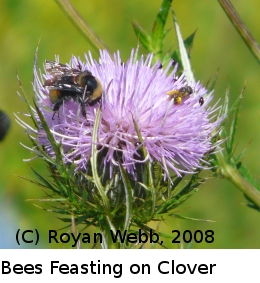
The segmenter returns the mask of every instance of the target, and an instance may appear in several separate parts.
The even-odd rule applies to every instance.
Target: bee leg
[[[80,104],[81,106],[81,111],[84,118],[86,118],[86,104],[83,100]]]
[[[182,97],[181,96],[178,96],[174,97],[174,104],[177,105],[181,104],[182,102]]]
[[[57,112],[54,111],[53,113],[52,120],[54,120],[54,117]]]
[[[53,120],[56,113],[58,112],[58,116],[59,116],[59,112],[58,111],[60,107],[63,103],[63,99],[58,99],[53,106],[53,110],[54,112],[52,117],[52,121]]]
[[[55,112],[59,110],[60,107],[63,103],[63,99],[59,99],[54,103],[53,107],[53,111],[55,111]]]
[[[82,97],[78,96],[77,95],[77,99],[76,101],[80,104],[81,108],[81,112],[83,117],[86,118],[86,102]]]
[[[54,117],[57,112],[58,114],[57,113],[58,116],[58,123],[60,123],[60,120],[59,111],[56,111],[53,113],[52,120],[54,120]]]

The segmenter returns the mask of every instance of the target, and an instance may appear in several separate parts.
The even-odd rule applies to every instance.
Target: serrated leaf
[[[240,94],[234,103],[230,108],[228,114],[228,115],[232,115],[232,114],[237,108],[240,102],[240,100],[244,97],[242,96],[245,90],[246,84],[241,91]]]
[[[184,44],[187,51],[189,58],[190,56],[190,54],[192,49],[193,43],[197,30],[196,30],[184,40]]]
[[[198,190],[197,187],[199,187],[205,180],[206,179],[202,179],[198,181],[198,174],[196,174],[192,176],[190,180],[184,187],[180,192],[173,197],[171,201],[169,201],[167,206],[166,211],[169,211],[177,207],[188,199]]]
[[[248,170],[241,162],[239,167],[237,167],[237,168],[242,177],[248,182],[252,185],[259,191],[260,191],[260,185],[257,183]]]
[[[234,150],[233,147],[235,138],[236,128],[237,130],[238,116],[240,108],[240,102],[235,111],[234,116],[231,122],[229,137],[227,141],[227,147],[226,147],[229,157],[231,158],[232,155]]]
[[[46,189],[47,187],[41,183],[38,182],[27,178],[22,176],[18,176],[18,177],[27,181],[31,183]]]
[[[256,210],[256,211],[260,212],[260,208],[258,206],[251,202],[251,201],[244,193],[244,196],[247,200],[248,201],[247,206],[251,208]]]
[[[141,45],[149,52],[153,52],[152,44],[151,39],[151,38],[139,25],[132,22],[133,28],[136,35]]]
[[[161,58],[163,42],[164,36],[165,38],[166,33],[164,29],[168,14],[172,1],[173,0],[163,0],[160,8],[154,23],[152,30],[152,38],[151,36],[153,51],[155,56],[154,60],[160,60]]]
[[[215,87],[218,77],[219,73],[219,69],[217,69],[217,71],[212,80],[211,77],[206,84],[205,86],[208,91],[209,92],[213,91]]]
[[[236,156],[232,156],[232,164],[234,164],[237,168],[238,170],[242,164],[241,160],[245,154],[246,153],[246,149],[248,148],[244,148],[240,153],[240,154]]]

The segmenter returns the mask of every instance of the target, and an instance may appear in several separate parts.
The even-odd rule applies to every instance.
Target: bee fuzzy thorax
[[[93,76],[88,76],[87,79],[89,79],[85,83],[86,79],[84,79],[84,83],[83,85],[84,87],[87,86],[86,90],[88,97],[88,98],[92,103],[96,101],[101,98],[103,92],[103,88],[101,83],[100,80]]]

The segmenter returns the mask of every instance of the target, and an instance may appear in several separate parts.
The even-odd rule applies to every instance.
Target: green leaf
[[[184,68],[182,64],[180,50],[178,47],[177,49],[172,52],[171,54],[167,54],[163,59],[162,61],[166,62],[165,65],[167,65],[171,59],[172,60],[173,60],[179,64],[178,69],[179,72],[183,72]],[[193,33],[184,40],[184,45],[186,49],[189,59],[192,48],[194,37],[195,39],[196,29]]]
[[[72,193],[72,189],[70,185],[70,182],[66,180],[61,179],[61,182],[59,179],[55,178],[54,177],[54,181],[55,181],[57,186],[59,190],[59,195],[66,197],[69,197],[71,201],[74,197],[74,194]],[[65,184],[64,182],[65,180]]]
[[[27,181],[40,187],[44,189],[50,189],[50,188],[47,184],[47,186],[41,183],[27,178],[23,176],[18,176],[18,177]]]
[[[228,17],[231,22],[234,26],[241,37],[251,52],[255,57],[257,60],[259,64],[260,62],[260,47],[252,35],[249,30],[245,25],[237,12],[229,0],[218,0],[218,1]]]
[[[204,179],[199,179],[198,173],[194,175],[192,175],[192,176],[188,183],[168,202],[167,207],[166,207],[164,212],[167,212],[177,207],[183,203],[189,198],[196,192],[198,191],[198,187],[206,180]]]
[[[235,138],[236,128],[237,130],[238,116],[240,108],[240,106],[239,104],[235,111],[234,116],[231,123],[230,132],[229,137],[227,141],[227,145],[226,147],[229,157],[231,157],[234,150],[233,147]]]
[[[151,162],[147,161],[146,164],[147,178],[148,176],[147,182],[149,187],[146,188],[148,188],[150,192],[152,197],[152,201],[153,205],[151,207],[150,215],[153,215],[155,210],[156,196],[156,194],[154,184],[152,169]],[[132,114],[132,117],[136,132],[139,140],[142,145],[141,149],[143,153],[144,159],[144,160],[148,160],[148,152],[144,144],[144,141],[140,130],[137,123]]]
[[[25,201],[31,201],[46,202],[44,203],[51,202],[60,202],[67,203],[69,200],[66,198],[48,198],[50,199],[45,198],[39,199],[39,198],[37,199],[28,199]]]
[[[140,42],[141,45],[149,52],[153,52],[152,44],[151,39],[151,37],[140,27],[141,26],[132,22],[133,28],[135,33],[137,37]]]
[[[101,111],[100,106],[97,110],[93,129],[92,140],[92,152],[90,160],[92,168],[93,178],[95,185],[97,188],[102,199],[103,204],[104,208],[104,211],[108,212],[109,210],[108,198],[105,194],[105,189],[102,184],[101,180],[98,174],[98,153],[97,146],[98,134],[99,126],[101,118]]]
[[[189,58],[190,56],[190,54],[193,46],[193,42],[195,37],[195,35],[197,31],[196,29],[193,33],[184,40],[184,44],[187,51]]]
[[[239,96],[235,102],[233,106],[230,110],[229,115],[231,115],[233,111],[234,113],[234,117],[233,117],[230,129],[229,139],[227,141],[227,151],[230,157],[231,157],[232,154],[234,150],[233,148],[235,137],[237,127],[239,111],[240,109],[241,101],[243,93],[244,93],[245,87],[244,87],[241,92]]]
[[[25,102],[31,118],[36,129],[39,129],[38,123],[34,115],[34,113],[32,109],[29,101],[27,97],[24,89],[23,88],[22,84],[18,75],[17,73],[16,75],[18,83],[18,84],[21,90],[21,95],[18,91],[18,95],[23,99],[24,99]],[[34,60],[38,60],[36,59],[38,57],[36,57],[35,58]],[[37,54],[37,50],[36,53]],[[34,56],[38,56],[36,55]]]
[[[219,73],[219,69],[217,69],[217,71],[214,77],[213,78],[212,80],[211,77],[205,85],[206,89],[210,92],[214,90],[218,77]]]
[[[56,142],[54,137],[51,132],[47,122],[46,121],[44,116],[38,106],[36,102],[34,102],[35,108],[36,110],[42,125],[43,130],[46,132],[48,140],[49,140],[52,146],[55,153],[56,159],[57,164],[62,164],[62,156],[60,151],[60,147]]]
[[[195,38],[196,30],[193,33],[185,39],[184,40],[183,42],[187,52],[189,58],[190,58],[190,54],[192,49],[194,38]],[[172,58],[178,57],[180,60],[180,51],[178,47],[172,54],[171,57]]]
[[[162,52],[163,40],[166,34],[164,30],[165,25],[168,14],[172,1],[173,0],[163,0],[160,8],[154,23],[152,31],[152,35],[151,40],[152,38],[152,45],[155,58],[153,59],[158,60],[163,59],[161,58]]]
[[[41,185],[45,187],[46,188],[47,188],[55,193],[60,193],[52,186],[53,185],[49,182],[43,177],[39,174],[32,168],[31,168],[33,172],[42,183]]]
[[[132,208],[133,202],[131,185],[126,173],[122,165],[119,162],[119,167],[125,190],[126,206],[125,219],[124,230],[128,232],[129,229],[131,224],[132,216]],[[126,243],[125,244],[126,239],[126,237],[124,241],[122,244],[122,248],[124,248]]]
[[[37,155],[41,157],[42,157],[42,159],[46,161],[49,165],[51,164],[55,166],[56,165],[55,160],[54,160],[49,156],[51,155],[48,155],[41,145],[38,144],[28,132],[26,132],[27,135],[35,148],[36,150],[37,148]]]
[[[194,83],[195,81],[195,79],[192,71],[191,64],[189,58],[188,53],[185,47],[184,41],[183,41],[179,26],[176,19],[174,12],[175,11],[172,11],[174,23],[175,28],[177,36],[179,48],[180,52],[181,60],[183,67],[186,72],[186,76],[189,83]]]
[[[203,222],[216,222],[212,220],[203,219],[200,219],[188,217],[175,214],[170,214],[171,217],[180,219],[189,220]]]
[[[242,177],[248,182],[252,185],[259,191],[260,191],[260,187],[258,183],[256,181],[252,176],[245,166],[241,163],[240,162],[238,167],[237,165],[237,168]]]
[[[133,62],[134,64],[138,59],[139,50],[140,46],[138,41],[137,46],[134,51]]]
[[[76,10],[70,2],[71,1],[65,0],[55,0],[55,1],[60,8],[71,22],[73,24],[89,43],[97,52],[98,54],[100,49],[108,49],[102,41],[95,33],[92,29],[86,22],[83,18]]]

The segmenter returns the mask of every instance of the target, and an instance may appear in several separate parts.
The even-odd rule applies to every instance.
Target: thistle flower
[[[26,99],[28,108],[37,129],[33,129],[20,118],[19,123],[25,128],[34,145],[31,150],[46,161],[53,180],[52,182],[36,174],[41,179],[41,185],[53,192],[52,198],[56,195],[57,206],[53,211],[74,216],[77,222],[98,227],[103,231],[122,229],[129,230],[132,225],[148,230],[146,224],[152,220],[157,221],[182,203],[199,184],[197,171],[207,167],[209,153],[214,150],[218,143],[213,141],[213,137],[218,131],[223,118],[215,118],[216,105],[210,108],[209,104],[213,97],[199,82],[188,83],[184,74],[176,76],[177,65],[170,62],[164,69],[161,63],[152,64],[153,55],[141,56],[140,60],[136,60],[134,49],[127,63],[121,61],[119,51],[112,60],[107,51],[101,51],[99,61],[95,61],[89,52],[85,57],[86,63],[73,56],[69,65],[62,65],[57,61],[51,63],[54,68],[66,70],[70,73],[91,73],[102,85],[102,97],[95,103],[87,103],[88,96],[94,91],[87,86],[83,89],[74,89],[80,87],[76,78],[64,77],[65,83],[60,86],[73,90],[64,93],[58,107],[50,92],[58,86],[53,84],[56,79],[47,67],[44,74],[39,74],[36,62],[34,68],[34,81],[33,86],[36,97],[36,111]],[[186,174],[190,174],[190,180],[181,190],[176,188]],[[55,76],[63,76],[64,72],[59,73],[55,70]]]
[[[148,55],[146,59],[142,56],[140,61],[134,59],[134,50],[126,64],[121,61],[119,52],[111,59],[107,51],[101,51],[99,62],[95,61],[90,54],[85,55],[86,63],[73,56],[69,66],[80,71],[89,71],[102,82],[103,90],[102,100],[94,105],[86,105],[87,118],[84,118],[80,112],[80,105],[72,100],[64,102],[57,114],[53,116],[52,105],[49,96],[49,88],[43,85],[44,80],[53,78],[49,73],[39,76],[35,66],[34,73],[34,88],[37,103],[57,143],[61,144],[64,163],[76,163],[76,170],[86,170],[91,154],[93,129],[97,108],[101,107],[102,114],[99,128],[97,145],[99,150],[104,152],[103,166],[109,166],[111,177],[113,171],[113,167],[118,165],[119,160],[128,173],[132,174],[136,179],[136,166],[143,163],[145,159],[141,156],[140,149],[143,145],[147,151],[147,158],[150,162],[157,161],[161,164],[165,176],[170,176],[170,170],[179,176],[183,173],[192,173],[201,166],[204,156],[216,146],[211,142],[212,134],[220,124],[221,120],[211,121],[215,108],[207,107],[212,98],[212,94],[206,95],[207,90],[198,82],[190,85],[193,93],[187,98],[183,98],[180,104],[176,104],[171,96],[166,93],[187,86],[187,82],[184,74],[179,77],[176,76],[177,66],[168,75],[172,62],[164,70],[159,62],[152,66],[152,54]],[[44,131],[40,129],[37,133],[39,142],[46,150],[50,156],[56,155]],[[136,124],[140,132],[142,139],[138,136]]]

